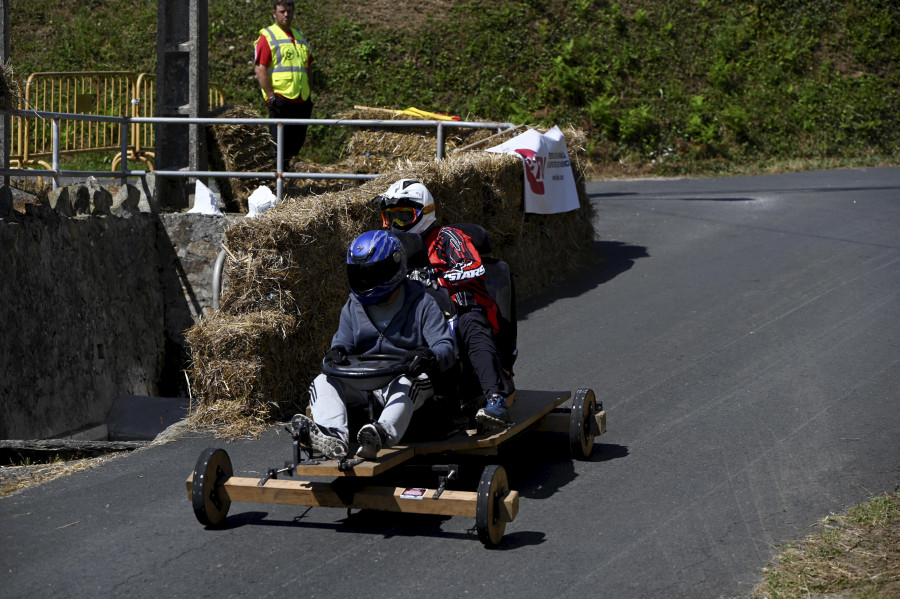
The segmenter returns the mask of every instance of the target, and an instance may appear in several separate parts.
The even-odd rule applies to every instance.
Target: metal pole
[[[283,177],[282,164],[284,148],[283,149],[284,135],[284,127],[282,122],[277,123],[276,144],[276,198],[279,203],[283,197]]]
[[[128,129],[129,124],[155,123],[171,123],[183,126],[187,124],[231,124],[276,125],[276,152],[278,163],[273,171],[249,172],[235,172],[156,168],[157,175],[164,178],[253,178],[276,179],[278,201],[284,198],[284,179],[343,179],[366,180],[377,178],[378,175],[364,175],[345,173],[296,173],[279,170],[284,154],[284,122],[277,119],[239,118],[146,117],[108,116],[29,110],[0,110],[0,115],[7,114],[23,118],[23,130],[18,131],[22,135],[28,131],[30,119],[35,117],[51,120],[54,163],[52,169],[56,186],[60,177],[75,177],[92,176],[100,178],[117,179],[128,177],[144,177],[148,172],[140,170],[129,170],[126,163],[128,151],[129,134]],[[124,128],[120,134],[123,159],[122,172],[61,170],[59,166],[61,151],[61,123],[62,119],[74,121],[104,122],[117,123]],[[404,121],[325,119],[288,119],[288,123],[331,126],[372,127],[436,127],[439,141],[438,156],[443,160],[445,153],[445,129],[452,128],[504,129],[508,131],[520,128],[510,123],[453,122],[437,121]],[[49,172],[24,169],[12,169],[0,167],[0,176],[41,176]],[[28,156],[28,144],[23,144],[26,160]]]
[[[56,190],[59,186],[58,172],[60,169],[60,119],[55,117],[51,122],[52,140],[52,167],[55,172],[53,178],[52,189]]]
[[[10,55],[10,34],[9,11],[9,2],[5,0],[0,1],[0,64],[5,65],[9,59]],[[9,168],[9,156],[11,148],[11,141],[10,137],[11,129],[11,119],[9,115],[4,114],[0,116],[0,168],[5,170]],[[0,181],[0,185],[9,185],[9,177],[4,175]],[[20,136],[22,127],[20,125]]]
[[[125,186],[127,182],[128,162],[128,152],[129,136],[128,132],[130,127],[130,123],[127,120],[120,123],[121,169],[122,176],[120,181],[122,186]]]

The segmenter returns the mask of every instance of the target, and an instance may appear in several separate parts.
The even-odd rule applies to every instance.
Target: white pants
[[[350,379],[343,379],[320,374],[314,380],[310,389],[312,418],[319,425],[336,429],[346,437],[349,433],[347,406],[368,406],[370,393],[381,410],[377,421],[384,429],[388,436],[386,447],[396,445],[408,428],[414,411],[433,391],[427,377],[423,382],[418,379],[413,381],[405,376],[399,376],[382,388],[370,390]],[[420,384],[427,381],[425,385]]]

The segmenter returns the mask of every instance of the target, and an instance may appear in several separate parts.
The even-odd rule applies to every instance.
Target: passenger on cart
[[[407,430],[415,410],[433,391],[426,373],[447,371],[454,363],[455,351],[452,336],[443,313],[421,283],[407,279],[407,256],[396,235],[386,231],[369,231],[355,238],[347,250],[346,263],[350,295],[341,312],[338,328],[324,359],[338,365],[346,364],[350,355],[381,354],[395,355],[408,365],[407,374],[397,376],[382,388],[368,389],[364,379],[351,379],[319,374],[310,388],[311,400],[310,445],[329,459],[347,458],[349,447],[348,405],[366,405],[371,398],[380,409],[376,421],[365,424],[359,429],[357,458],[374,459],[380,450],[397,444]],[[303,415],[296,415],[300,420],[309,420]]]
[[[505,358],[498,350],[497,337],[500,333],[497,302],[488,292],[485,281],[485,269],[482,259],[472,239],[458,227],[438,225],[435,214],[436,206],[432,195],[422,183],[413,179],[403,179],[392,184],[380,197],[383,226],[395,233],[404,232],[417,234],[423,239],[428,259],[424,276],[447,291],[457,312],[456,339],[460,347],[460,358],[465,366],[475,373],[487,404],[476,412],[476,421],[488,428],[504,428],[511,424],[507,401],[514,389],[510,372],[515,355],[513,351]]]

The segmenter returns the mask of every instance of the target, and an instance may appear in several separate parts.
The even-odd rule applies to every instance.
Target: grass
[[[797,599],[834,596],[843,599],[891,599],[900,596],[900,492],[876,497],[841,514],[829,516],[817,525],[817,531],[804,539],[788,544],[768,568],[764,569],[764,578],[751,595],[751,599]]]
[[[307,37],[315,56],[314,93],[316,118],[328,118],[355,105],[417,107],[466,117],[540,125],[575,126],[587,131],[589,158],[599,171],[659,175],[730,174],[773,164],[896,164],[900,146],[900,14],[893,0],[823,0],[819,2],[779,0],[751,3],[704,0],[425,0],[415,3],[380,0],[299,1],[295,24]],[[10,0],[12,64],[20,75],[49,70],[118,69],[140,72],[155,70],[156,2],[82,0],[35,9],[25,0]],[[252,44],[260,27],[268,25],[272,15],[264,2],[209,0],[210,80],[222,84],[229,102],[265,111],[251,71]],[[342,136],[333,128],[311,130],[304,156],[319,162],[333,162],[340,154]]]

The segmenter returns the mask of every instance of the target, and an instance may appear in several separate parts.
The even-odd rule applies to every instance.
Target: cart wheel
[[[582,460],[589,458],[593,450],[595,435],[592,431],[592,419],[596,410],[596,401],[594,393],[591,389],[579,389],[575,394],[570,415],[569,440],[570,452],[573,458]]]
[[[226,451],[222,449],[208,448],[201,455],[198,460],[193,473],[192,488],[192,504],[195,515],[200,523],[209,526],[216,526],[224,520],[230,507],[231,500],[219,492],[219,486],[229,479],[233,474],[232,464]]]
[[[476,518],[476,527],[480,541],[487,547],[496,547],[500,542],[504,534],[506,523],[501,517],[501,511],[500,504],[509,492],[508,478],[505,469],[498,465],[487,465],[483,472],[477,489]]]

